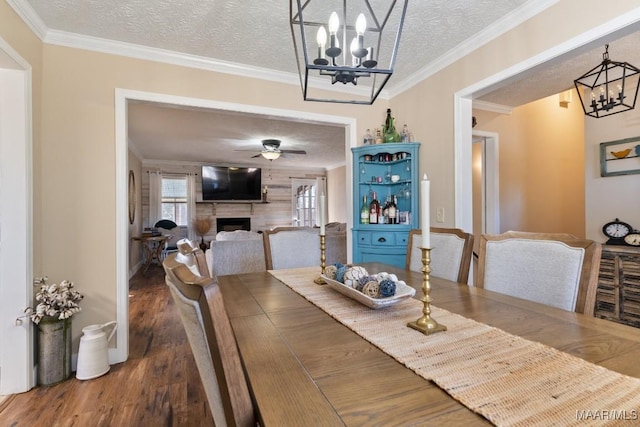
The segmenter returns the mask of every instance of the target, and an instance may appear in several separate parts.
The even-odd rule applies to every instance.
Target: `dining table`
[[[221,276],[217,278],[232,326],[259,419],[262,426],[366,426],[590,425],[605,425],[639,425],[639,404],[624,394],[611,401],[589,400],[594,395],[609,396],[615,390],[636,396],[640,386],[640,329],[434,277],[429,279],[432,315],[447,326],[447,331],[427,335],[408,327],[397,313],[401,303],[373,310],[325,285],[314,284],[312,279],[320,274],[320,267]],[[423,316],[423,274],[379,263],[363,263],[368,273],[388,272],[417,290],[403,310],[415,311],[415,320]],[[537,396],[538,381],[557,382],[562,391],[550,396]],[[582,406],[553,406],[555,402],[562,402],[567,394]],[[517,362],[519,349],[527,347],[524,362]],[[303,291],[288,283],[287,276],[302,284]],[[537,418],[539,411],[548,414],[546,419]]]

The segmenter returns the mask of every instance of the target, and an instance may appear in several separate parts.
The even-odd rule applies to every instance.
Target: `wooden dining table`
[[[261,422],[263,426],[338,425],[435,425],[460,426],[492,425],[489,421],[464,406],[431,381],[424,379],[302,297],[268,272],[220,276],[219,282]],[[430,282],[433,305],[523,338],[541,343],[617,372],[640,378],[640,329],[578,314],[433,277]],[[417,290],[415,298],[421,297],[422,274],[378,263],[362,264],[369,271],[384,271],[395,274]]]

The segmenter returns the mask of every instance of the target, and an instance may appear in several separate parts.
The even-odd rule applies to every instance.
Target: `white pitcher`
[[[111,321],[104,324],[89,325],[82,329],[83,335],[80,340],[80,343],[77,362],[76,379],[85,380],[96,378],[108,372],[110,368],[108,357],[108,345],[117,328],[117,321]],[[108,336],[105,331],[109,326],[113,326]]]

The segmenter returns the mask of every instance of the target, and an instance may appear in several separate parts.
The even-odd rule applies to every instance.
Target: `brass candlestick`
[[[326,244],[325,235],[320,234],[320,246],[321,254],[320,252],[321,270],[321,275],[325,275],[326,259]],[[326,282],[322,276],[318,276],[314,281],[314,283],[321,285],[327,284],[326,283]]]
[[[422,262],[423,266],[421,270],[423,274],[422,289],[423,295],[420,299],[423,303],[423,316],[413,322],[409,322],[407,326],[417,330],[427,335],[442,331],[446,331],[447,329],[445,325],[440,324],[430,316],[431,312],[430,304],[432,300],[430,293],[431,288],[430,283],[430,274],[431,270],[430,265],[430,254],[431,248],[421,248],[422,254]]]

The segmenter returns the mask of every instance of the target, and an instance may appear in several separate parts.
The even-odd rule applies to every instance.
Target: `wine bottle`
[[[378,220],[380,213],[380,205],[376,197],[376,193],[374,191],[372,195],[372,200],[369,206],[369,223],[372,224],[378,224]]]
[[[369,215],[369,205],[367,199],[367,195],[363,196],[363,204],[360,211],[360,223],[363,224],[369,224],[370,220]]]
[[[388,206],[387,211],[388,224],[396,224],[398,223],[397,206],[397,200],[395,195],[393,195]]]
[[[376,128],[376,131],[375,144],[380,144],[384,142],[384,139],[381,132],[379,128]]]

